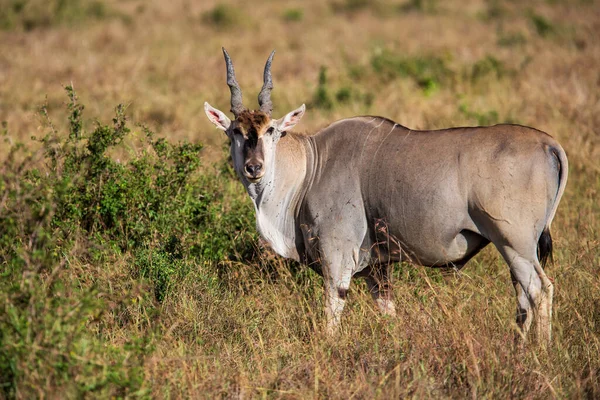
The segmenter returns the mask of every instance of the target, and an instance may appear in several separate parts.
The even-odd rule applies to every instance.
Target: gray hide
[[[294,202],[286,207],[289,220],[294,221],[283,234],[297,245],[293,257],[309,264],[319,263],[325,277],[332,326],[337,324],[352,275],[364,272],[371,277],[386,281],[388,262],[400,260],[401,252],[415,263],[428,266],[461,265],[492,241],[509,265],[518,295],[518,322],[525,330],[530,326],[530,306],[538,308],[544,303],[545,310],[539,310],[542,333],[549,336],[552,285],[540,266],[537,251],[542,232],[547,232],[566,183],[567,159],[561,146],[546,133],[513,124],[482,128],[463,128],[435,131],[412,131],[383,118],[373,117],[358,117],[337,122],[312,137],[294,136],[284,137],[277,146],[273,185],[280,199],[293,198]],[[297,174],[297,167],[288,167],[289,163],[305,165],[305,174]],[[258,198],[257,209],[270,201],[269,197]],[[287,192],[284,187],[298,188],[300,195]],[[291,160],[285,154],[295,153],[304,155]],[[286,175],[288,170],[295,176],[295,181]],[[370,284],[376,292],[377,281]],[[383,301],[384,308],[394,309]]]
[[[313,136],[290,133],[282,135],[284,120],[293,113],[299,120],[305,108],[294,111],[280,120],[269,120],[273,131],[257,138],[264,141],[264,177],[252,183],[244,171],[244,148],[248,138],[233,132],[239,124],[228,119],[206,103],[208,117],[229,135],[235,168],[255,205],[258,228],[262,236],[279,255],[300,261],[323,273],[325,286],[327,326],[330,332],[336,332],[352,276],[365,276],[374,299],[383,313],[396,314],[389,286],[390,262],[406,259],[425,266],[449,266],[460,267],[489,243],[493,243],[509,266],[517,297],[517,323],[526,334],[535,316],[540,337],[550,341],[553,286],[540,265],[551,253],[550,225],[567,182],[568,164],[564,150],[550,135],[531,128],[515,125],[422,131],[411,130],[382,117],[356,117],[335,122]]]

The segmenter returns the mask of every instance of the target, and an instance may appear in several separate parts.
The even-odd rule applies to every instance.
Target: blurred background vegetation
[[[0,383],[0,398],[61,397],[247,397],[306,398],[393,397],[600,398],[600,67],[600,5],[594,0],[452,0],[232,1],[0,0]],[[393,274],[399,319],[379,318],[361,281],[354,282],[341,336],[333,340],[323,335],[321,280],[314,272],[280,258],[260,246],[254,227],[253,207],[227,161],[226,136],[213,128],[203,114],[204,100],[225,111],[230,108],[221,45],[232,55],[248,107],[256,104],[264,63],[271,49],[277,50],[273,66],[275,118],[305,102],[309,108],[299,128],[311,133],[337,119],[362,114],[383,115],[415,130],[508,122],[533,126],[554,135],[564,146],[571,162],[569,184],[554,224],[555,262],[547,269],[556,284],[553,346],[545,351],[533,347],[514,350],[514,300],[508,269],[493,248],[487,249],[459,274],[398,264]]]

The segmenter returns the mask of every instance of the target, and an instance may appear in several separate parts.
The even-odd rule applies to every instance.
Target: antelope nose
[[[245,169],[248,175],[255,177],[259,174],[262,168],[262,164],[258,163],[248,163],[246,164],[245,165]]]

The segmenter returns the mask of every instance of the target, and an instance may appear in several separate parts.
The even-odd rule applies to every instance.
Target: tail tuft
[[[553,261],[553,247],[552,238],[550,233],[549,228],[545,228],[539,240],[538,245],[538,258],[542,267],[545,268],[548,260]]]

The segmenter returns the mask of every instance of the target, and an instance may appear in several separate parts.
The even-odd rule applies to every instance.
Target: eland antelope
[[[384,314],[396,315],[390,285],[390,263],[404,259],[425,266],[451,266],[460,268],[491,241],[508,264],[517,299],[517,323],[524,336],[535,317],[539,337],[550,341],[553,285],[542,268],[552,251],[550,226],[567,183],[568,163],[564,150],[550,135],[532,128],[516,125],[499,125],[488,127],[468,127],[426,131],[412,130],[383,117],[361,116],[337,121],[311,136],[290,132],[305,113],[304,105],[277,120],[271,117],[273,106],[270,96],[273,85],[270,70],[274,52],[268,58],[264,71],[264,83],[258,98],[260,110],[249,110],[243,106],[241,92],[229,54],[223,48],[231,97],[232,121],[221,111],[205,103],[205,111],[210,121],[228,135],[234,167],[254,204],[257,227],[263,239],[280,255],[309,265],[324,276],[327,330],[336,332],[353,275],[364,277],[378,307]]]

